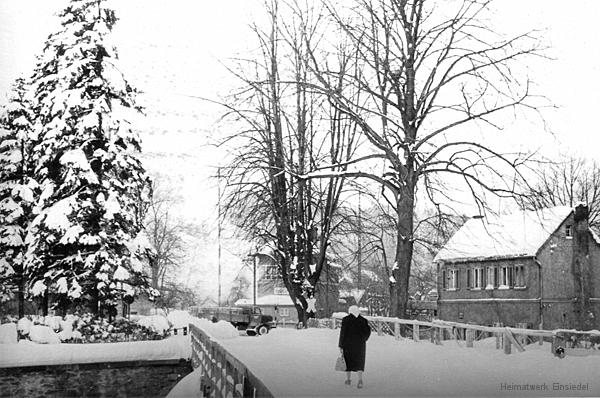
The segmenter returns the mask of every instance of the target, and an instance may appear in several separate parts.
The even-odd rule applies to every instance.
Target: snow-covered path
[[[441,347],[426,341],[416,342],[406,339],[397,341],[391,336],[378,336],[374,333],[367,344],[367,356],[364,390],[357,389],[355,378],[351,387],[344,385],[345,374],[333,370],[338,350],[337,346],[338,330],[320,329],[295,330],[291,329],[276,329],[267,335],[256,337],[244,337],[220,340],[222,345],[251,369],[256,376],[260,378],[275,396],[303,396],[310,397],[333,396],[366,396],[373,397],[396,396],[600,396],[600,354],[582,357],[568,356],[562,360],[551,355],[549,345],[528,345],[525,352],[508,355],[495,348],[495,340],[491,339],[475,342],[475,348],[460,347],[453,341],[446,341]],[[524,385],[538,390],[528,391]],[[588,389],[577,391],[576,387]]]

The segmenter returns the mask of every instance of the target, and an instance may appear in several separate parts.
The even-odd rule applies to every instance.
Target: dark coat
[[[360,315],[356,317],[350,314],[343,318],[339,339],[339,347],[343,349],[346,366],[347,371],[364,371],[366,351],[366,342],[370,336],[371,330],[366,319]]]

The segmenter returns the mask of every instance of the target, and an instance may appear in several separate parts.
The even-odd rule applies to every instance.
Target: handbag
[[[343,355],[340,355],[337,359],[335,365],[335,370],[338,371],[346,371],[346,364]]]

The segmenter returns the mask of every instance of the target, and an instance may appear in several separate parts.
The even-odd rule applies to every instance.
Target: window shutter
[[[494,287],[498,287],[499,285],[499,277],[498,272],[499,274],[499,269],[498,267],[494,267]]]
[[[456,280],[456,288],[457,290],[461,288],[461,284],[460,281],[461,273],[459,269],[457,269],[455,270]]]
[[[515,272],[514,271],[515,267],[514,266],[510,266],[509,268],[508,266],[508,283],[509,287],[514,287],[515,283],[514,282],[514,276]]]

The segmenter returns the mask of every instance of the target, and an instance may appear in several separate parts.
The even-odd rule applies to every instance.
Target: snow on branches
[[[7,301],[17,292],[23,294],[24,268],[24,259],[26,227],[32,216],[34,201],[34,192],[39,188],[33,177],[33,163],[30,155],[32,143],[30,138],[32,116],[30,109],[30,104],[26,96],[26,88],[24,79],[18,79],[13,86],[12,96],[7,104],[0,113],[0,302]]]
[[[15,100],[8,105],[0,149],[0,245],[14,248],[12,258],[0,255],[0,276],[8,274],[18,248],[24,265],[29,289],[35,297],[53,293],[64,304],[82,297],[111,306],[124,296],[134,296],[147,285],[136,253],[130,250],[130,244],[141,231],[142,211],[150,193],[148,177],[139,159],[140,143],[138,135],[132,128],[132,117],[140,110],[135,104],[134,91],[119,71],[117,54],[109,36],[116,19],[113,11],[104,7],[104,0],[72,0],[60,14],[62,29],[48,37],[43,53],[37,59],[37,64],[28,85],[32,102],[26,106]],[[23,157],[36,160],[29,166]]]

